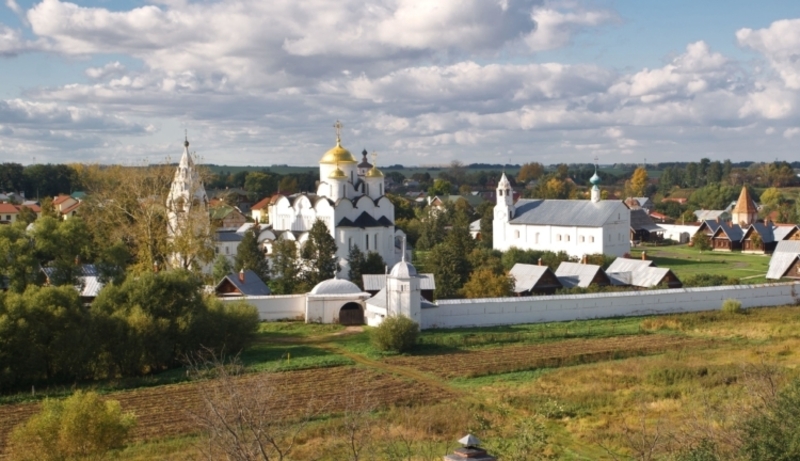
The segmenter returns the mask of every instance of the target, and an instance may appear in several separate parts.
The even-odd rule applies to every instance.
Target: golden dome
[[[320,162],[321,163],[329,164],[344,163],[351,163],[355,164],[357,162],[353,155],[346,149],[342,147],[338,139],[335,147],[326,152]]]
[[[374,165],[371,169],[366,172],[365,177],[370,178],[377,178],[384,177],[384,174],[375,166]]]
[[[337,167],[328,177],[331,179],[347,179],[347,177],[345,173],[337,166]]]

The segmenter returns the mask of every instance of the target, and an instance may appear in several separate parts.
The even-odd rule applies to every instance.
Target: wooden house
[[[742,241],[743,231],[738,224],[732,224],[721,222],[711,238],[712,251],[728,251],[741,250],[742,246]]]
[[[559,289],[564,287],[554,272],[547,265],[534,265],[517,263],[512,268],[508,274],[514,278],[515,285],[514,291],[518,296],[541,295],[548,295],[553,294]]]

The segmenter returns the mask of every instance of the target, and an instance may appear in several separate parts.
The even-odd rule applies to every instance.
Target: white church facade
[[[590,180],[593,185],[590,200],[520,199],[514,204],[513,193],[510,183],[504,173],[498,184],[496,193],[497,203],[494,210],[493,231],[493,248],[502,252],[514,247],[521,249],[558,252],[563,251],[573,257],[580,258],[585,255],[600,253],[620,257],[630,252],[630,209],[620,200],[600,200],[599,179],[596,173]]]
[[[353,155],[341,145],[339,130],[341,126],[337,123],[337,145],[325,153],[319,163],[320,178],[316,194],[297,194],[290,196],[275,196],[268,206],[268,213],[271,230],[277,237],[295,240],[301,245],[308,237],[308,233],[316,220],[320,219],[326,224],[337,245],[337,255],[343,275],[347,274],[347,258],[351,248],[357,245],[362,252],[377,252],[390,267],[402,258],[395,238],[403,233],[396,230],[394,223],[394,206],[385,195],[384,174],[373,164],[366,161],[366,151],[361,162],[357,162]]]

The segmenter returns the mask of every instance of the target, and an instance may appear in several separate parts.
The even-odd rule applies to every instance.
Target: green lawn
[[[641,252],[646,251],[647,258],[652,260],[660,267],[671,269],[679,279],[691,276],[702,274],[721,275],[738,278],[744,283],[765,283],[769,281],[764,277],[768,269],[770,259],[770,255],[761,255],[743,254],[739,252],[720,252],[708,251],[702,252],[686,245],[678,245],[674,246],[650,247],[640,247],[632,250],[631,255],[635,258],[641,257]]]

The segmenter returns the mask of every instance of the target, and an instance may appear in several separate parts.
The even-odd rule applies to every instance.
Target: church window
[[[566,235],[566,241],[570,242],[568,241],[570,241],[570,236],[568,235]]]
[[[352,249],[352,237],[349,237],[348,240],[348,249]]]
[[[514,237],[518,239],[520,237],[520,233],[519,230],[515,230],[514,233]]]
[[[365,185],[366,191],[366,195],[369,195],[369,184],[367,184]]]
[[[497,192],[500,194],[498,195],[502,197],[503,195],[503,191],[502,189]]]
[[[225,248],[225,251],[226,255],[230,254],[230,249],[227,245]]]
[[[557,240],[560,241],[562,240],[562,238],[561,234],[557,234]]]
[[[375,234],[374,237],[374,242],[373,240],[374,245],[374,249],[377,250],[378,248],[378,234]]]
[[[538,244],[539,242],[539,235],[541,235],[537,232],[535,235],[535,243]]]
[[[379,195],[383,196],[383,185],[381,184],[379,184]]]
[[[590,242],[594,243],[595,239],[595,237],[593,236],[590,237]]]
[[[367,235],[365,235],[365,249],[368,250],[369,250],[369,236]]]
[[[585,241],[585,236],[581,236],[580,239],[581,243],[584,243]]]

